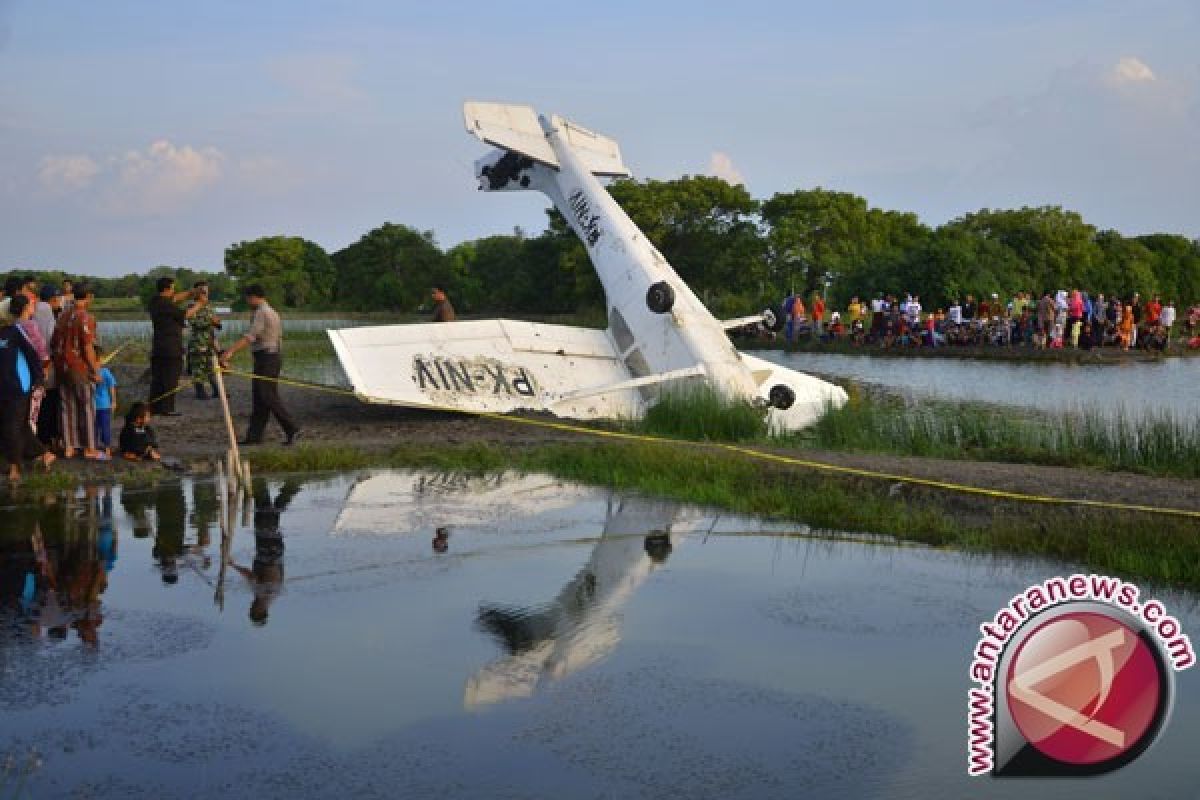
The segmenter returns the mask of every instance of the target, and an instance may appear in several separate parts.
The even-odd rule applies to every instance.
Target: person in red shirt
[[[81,451],[85,459],[103,460],[95,439],[95,384],[100,381],[100,368],[93,346],[95,338],[95,319],[88,311],[93,294],[87,286],[80,284],[74,288],[74,303],[69,311],[64,311],[57,324],[51,343],[56,378],[60,387],[61,417],[61,429],[64,445],[64,457],[71,458]]]
[[[819,337],[823,332],[823,321],[826,308],[825,303],[821,295],[818,293],[814,295],[812,303],[812,320],[815,334]]]
[[[1159,296],[1155,294],[1151,301],[1147,306],[1146,310],[1148,322],[1152,327],[1158,325],[1161,317],[1162,307]]]

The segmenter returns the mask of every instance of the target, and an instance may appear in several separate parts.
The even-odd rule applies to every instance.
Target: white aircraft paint
[[[603,187],[598,177],[629,176],[616,143],[557,116],[545,119],[526,106],[468,102],[463,109],[468,132],[498,148],[475,163],[481,190],[492,191],[533,190],[543,192],[564,216],[585,245],[606,293],[609,327],[603,332],[506,320],[360,328],[328,331],[340,360],[359,397],[369,402],[470,411],[538,410],[578,419],[638,417],[666,390],[707,385],[727,397],[751,400],[765,409],[773,430],[796,430],[811,424],[828,407],[841,407],[847,396],[840,387],[738,352],[726,336],[727,324],[716,319]]]

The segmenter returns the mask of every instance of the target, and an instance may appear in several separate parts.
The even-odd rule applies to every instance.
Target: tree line
[[[1165,233],[1129,237],[1088,224],[1079,213],[1054,206],[1008,210],[981,209],[932,228],[911,213],[873,208],[860,195],[817,188],[778,193],[763,201],[713,176],[688,176],[674,180],[620,180],[609,186],[612,196],[717,315],[735,315],[773,304],[792,291],[826,291],[834,304],[879,293],[919,293],[926,308],[942,306],[963,295],[1079,288],[1108,295],[1159,294],[1184,304],[1200,300],[1200,241]],[[388,222],[364,234],[358,241],[332,254],[301,236],[271,236],[233,244],[226,250],[223,276],[208,275],[218,299],[236,294],[236,284],[261,283],[278,305],[301,309],[412,312],[427,304],[430,285],[445,284],[459,310],[469,313],[564,314],[603,309],[603,292],[583,246],[557,210],[550,209],[547,230],[533,237],[518,230],[441,248],[432,232]],[[145,296],[149,275],[96,280],[97,290]]]
[[[55,269],[14,269],[2,274],[1,281],[11,276],[32,276],[41,285],[61,286],[64,280],[70,280],[74,283],[85,283],[99,299],[137,299],[144,305],[155,295],[155,284],[160,277],[168,276],[174,278],[180,286],[189,288],[196,282],[203,280],[209,283],[211,296],[218,302],[234,302],[238,292],[236,280],[226,272],[212,272],[181,267],[159,265],[144,273],[130,273],[117,277],[92,276]]]

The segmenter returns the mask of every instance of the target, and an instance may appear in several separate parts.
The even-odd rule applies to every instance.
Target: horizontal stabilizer
[[[558,168],[558,160],[545,136],[534,109],[528,106],[469,101],[464,104],[464,119],[468,132],[485,142],[494,146],[521,154],[553,168]]]
[[[563,132],[568,143],[587,169],[594,175],[612,177],[627,177],[632,174],[622,161],[619,147],[616,141],[596,133],[556,115],[553,119],[554,126]]]
[[[537,162],[555,169],[559,167],[558,159],[548,140],[535,110],[529,106],[469,101],[464,104],[464,121],[468,132],[490,145],[523,155]],[[552,122],[588,171],[601,177],[625,177],[631,175],[630,170],[624,165],[617,142],[558,116],[554,116]]]

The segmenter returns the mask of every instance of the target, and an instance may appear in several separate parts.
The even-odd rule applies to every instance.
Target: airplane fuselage
[[[730,341],[724,329],[583,163],[564,138],[562,119],[541,120],[548,141],[558,160],[559,170],[545,170],[541,189],[549,177],[556,191],[545,192],[587,248],[607,297],[610,334],[632,377],[703,367],[704,378],[698,378],[727,396],[753,399],[758,391],[752,373]],[[673,301],[665,311],[649,308],[648,289],[670,287],[659,296],[673,295]]]
[[[444,324],[376,326],[329,331],[330,338],[356,394],[368,402],[493,414],[532,409],[574,419],[638,419],[669,390],[709,388],[730,399],[747,400],[762,408],[770,430],[798,430],[813,423],[826,409],[846,403],[846,394],[840,387],[735,349],[725,329],[769,318],[769,313],[720,323],[604,188],[600,177],[630,176],[615,141],[558,117],[540,117],[528,106],[466,102],[463,115],[469,133],[495,148],[475,162],[480,189],[492,192],[539,191],[548,197],[583,243],[605,292],[608,328],[603,330],[508,320],[475,320]]]

